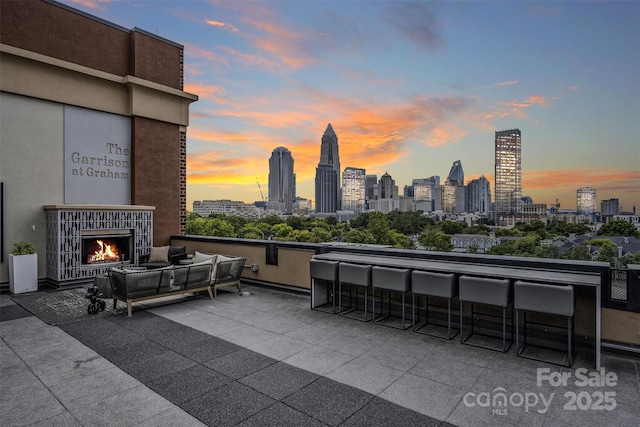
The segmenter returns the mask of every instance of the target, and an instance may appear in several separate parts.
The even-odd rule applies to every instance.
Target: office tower
[[[447,178],[444,185],[438,187],[440,194],[440,202],[441,210],[445,213],[464,213],[466,208],[465,205],[466,202],[465,197],[465,186],[457,184],[458,183]]]
[[[342,177],[342,211],[350,211],[358,214],[364,212],[365,202],[365,185],[366,173],[365,169],[348,167],[344,170]]]
[[[338,146],[338,138],[330,123],[329,123],[321,139],[321,148],[320,161],[316,170],[316,212],[333,213],[340,209],[341,196],[340,179],[340,166]],[[333,189],[327,188],[330,182],[336,187]],[[330,175],[329,169],[333,169],[335,173]]]
[[[294,162],[291,153],[287,148],[281,147],[277,147],[272,153],[269,163],[268,192],[268,198],[269,202],[277,202],[283,207],[283,211],[288,213],[292,212],[293,201],[295,198],[295,185]]]
[[[412,179],[412,185],[408,187],[411,188],[411,197],[413,197],[413,210],[416,211],[431,212],[433,209],[432,203],[434,187],[432,178],[422,178],[420,179]]]
[[[495,131],[495,189],[494,193],[496,213],[500,214],[514,214],[518,213],[518,207],[522,191],[521,182],[521,131],[518,129],[510,129],[512,130]]]
[[[403,188],[403,196],[406,198],[413,198],[414,196],[414,186],[412,185],[405,185]]]
[[[602,219],[607,219],[612,217],[615,215],[619,214],[620,210],[619,203],[619,199],[615,198],[610,199],[602,200],[600,204],[600,210]]]
[[[453,162],[453,164],[451,168],[447,179],[452,183],[456,183],[461,186],[465,185],[464,180],[464,174],[461,162],[462,161],[458,160]]]
[[[472,213],[479,213],[488,214],[491,210],[491,196],[490,183],[482,174],[480,178],[469,181],[466,187],[466,211]]]
[[[428,212],[433,211],[435,208],[434,204],[436,187],[440,186],[440,176],[432,176],[428,178],[413,179],[412,182],[414,202],[414,210]]]
[[[582,187],[577,190],[576,206],[576,210],[578,215],[593,215],[596,211],[596,189],[593,187]]]
[[[375,199],[377,196],[377,181],[378,183],[377,175],[373,174],[368,174],[370,175],[366,175],[365,182],[365,197],[366,201]]]
[[[339,181],[337,172],[332,165],[326,164],[319,164],[316,170],[315,184],[316,206],[316,212],[323,213],[335,213],[338,209],[338,185]]]
[[[378,184],[378,199],[398,199],[398,190],[394,180],[392,178],[387,172],[381,178]]]

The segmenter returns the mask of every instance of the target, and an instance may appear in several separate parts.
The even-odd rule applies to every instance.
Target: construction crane
[[[256,180],[260,193],[264,207],[265,211],[266,209],[266,202],[260,186],[258,178],[256,176]]]

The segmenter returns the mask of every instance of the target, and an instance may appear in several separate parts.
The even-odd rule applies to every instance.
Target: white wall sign
[[[131,204],[131,182],[132,166],[131,155],[130,118],[122,116],[71,106],[65,106],[64,115],[64,124],[65,158],[64,162],[65,190],[65,204],[104,204],[127,205]]]

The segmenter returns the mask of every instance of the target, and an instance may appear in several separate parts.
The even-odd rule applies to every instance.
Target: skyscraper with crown
[[[340,209],[341,194],[340,181],[340,164],[338,146],[338,138],[330,123],[329,123],[321,139],[321,147],[320,160],[316,170],[315,185],[316,212],[325,213],[334,213]]]

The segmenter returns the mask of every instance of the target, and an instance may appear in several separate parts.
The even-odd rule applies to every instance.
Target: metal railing
[[[625,269],[611,269],[611,274],[609,298],[613,300],[622,301],[628,301],[628,292],[629,282],[628,284],[629,271]]]

